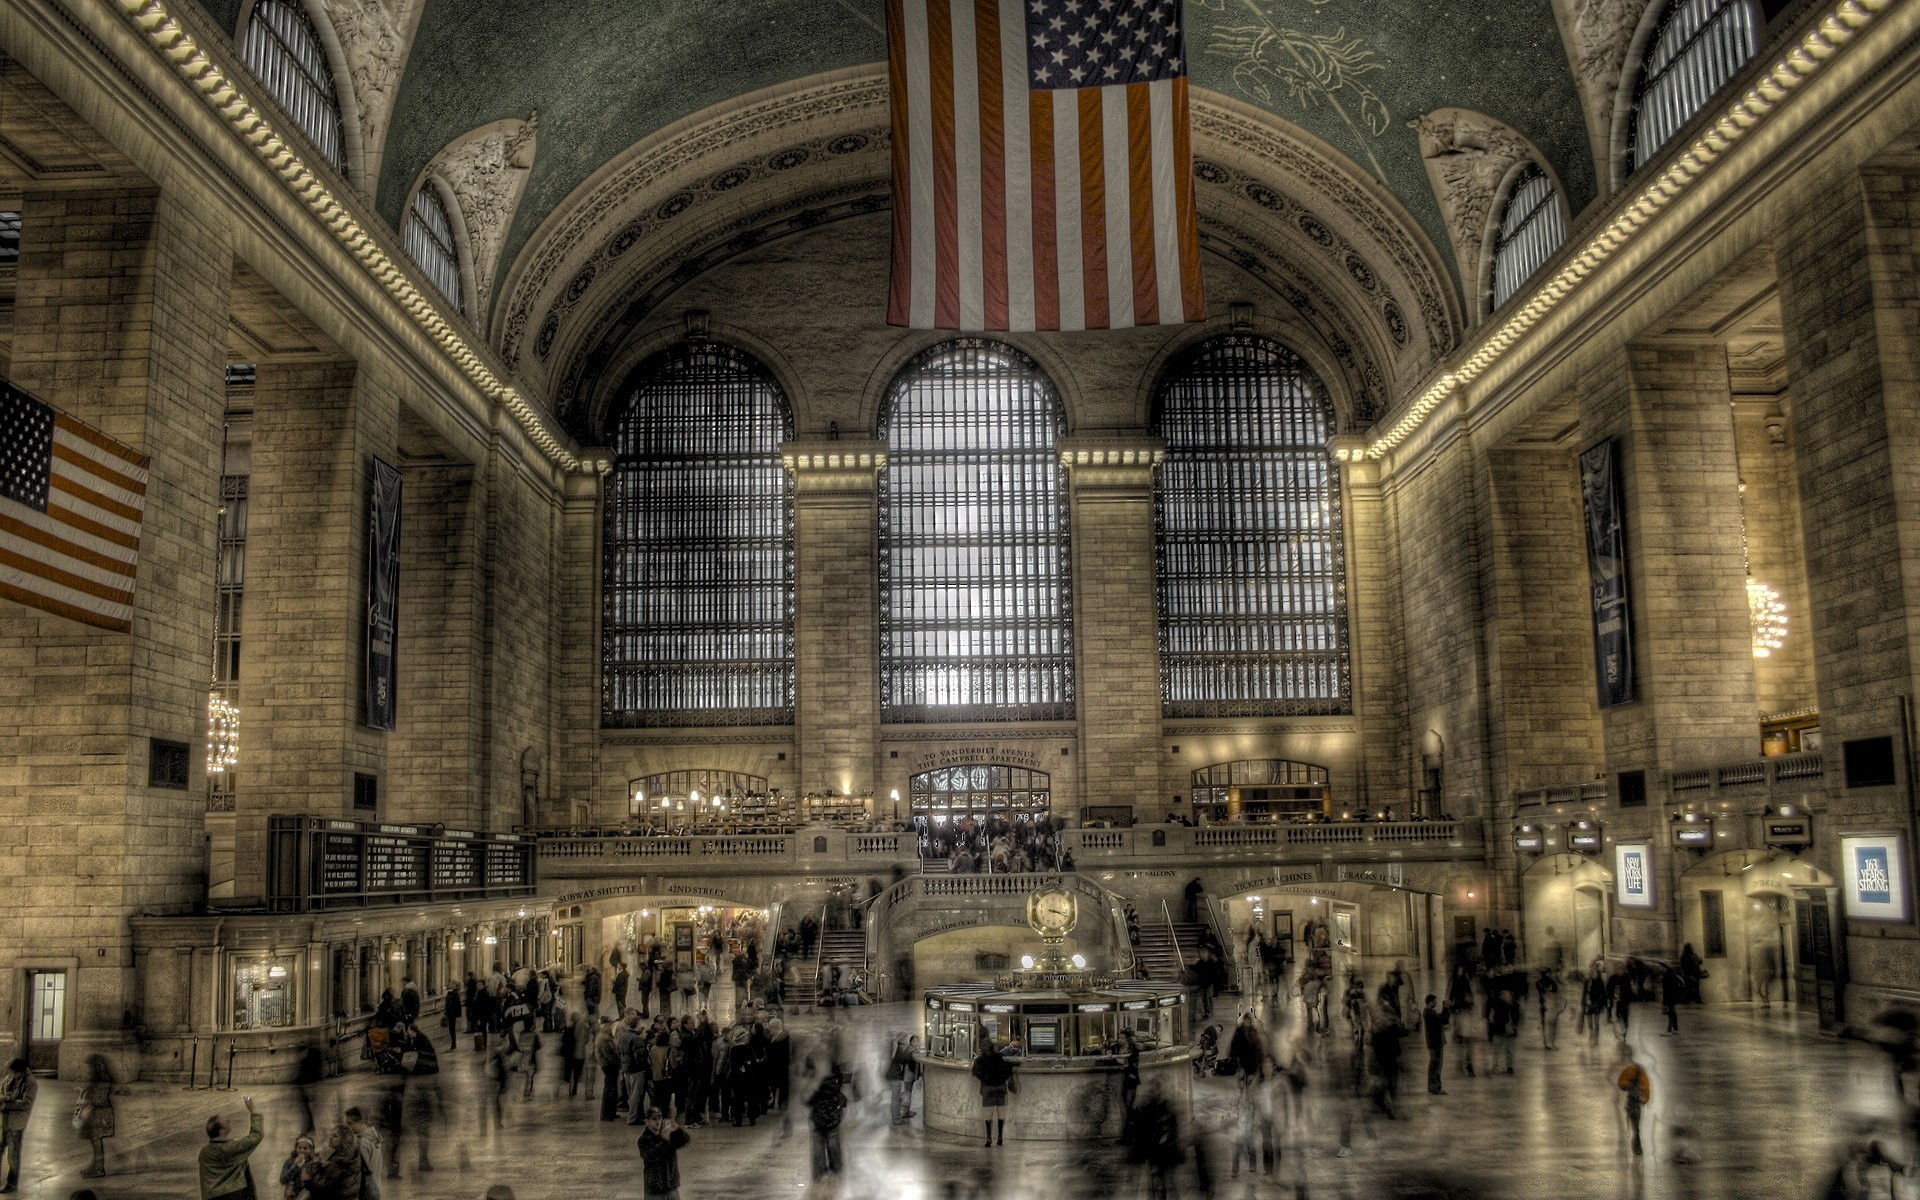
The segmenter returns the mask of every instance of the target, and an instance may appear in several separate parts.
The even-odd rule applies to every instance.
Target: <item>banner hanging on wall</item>
[[[1635,694],[1626,552],[1621,516],[1617,439],[1610,438],[1584,451],[1579,459],[1589,547],[1598,703],[1601,708],[1614,708],[1634,701]]]
[[[1840,837],[1845,893],[1845,913],[1853,920],[1905,923],[1912,916],[1905,839],[1898,833],[1883,834],[1847,834]]]
[[[396,635],[402,476],[399,470],[375,457],[372,464],[366,630],[366,724],[371,728],[390,731],[396,727]]]
[[[1645,842],[1618,842],[1615,847],[1615,873],[1616,901],[1619,906],[1627,908],[1649,909],[1656,907],[1656,899],[1651,845]]]

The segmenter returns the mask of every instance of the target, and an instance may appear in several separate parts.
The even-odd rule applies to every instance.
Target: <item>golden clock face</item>
[[[1030,925],[1044,934],[1064,934],[1073,928],[1077,919],[1077,902],[1070,892],[1049,890],[1037,893],[1030,902]]]

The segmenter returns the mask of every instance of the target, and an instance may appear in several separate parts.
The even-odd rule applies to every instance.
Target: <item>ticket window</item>
[[[294,1024],[293,962],[292,958],[272,958],[235,964],[234,974],[233,1029],[240,1030],[288,1027]]]

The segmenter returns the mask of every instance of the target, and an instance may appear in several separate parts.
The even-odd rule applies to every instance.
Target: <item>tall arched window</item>
[[[1557,251],[1565,238],[1565,221],[1553,181],[1538,164],[1530,163],[1519,173],[1502,213],[1493,248],[1491,274],[1491,306],[1496,309],[1508,299]]]
[[[403,228],[403,245],[409,255],[427,276],[430,281],[457,309],[462,307],[462,292],[457,251],[450,217],[430,180],[423,180],[413,196]]]
[[[346,172],[345,140],[336,83],[318,32],[298,0],[256,0],[241,45],[242,59],[318,152],[342,174]]]
[[[1654,157],[1663,145],[1723,88],[1756,53],[1762,19],[1754,0],[1669,0],[1638,70],[1630,132],[1631,168],[1636,170]]]
[[[1050,381],[1033,361],[1007,345],[979,339],[962,339],[937,345],[911,361],[889,388],[879,429],[889,456],[881,478],[880,514],[882,718],[891,722],[1067,719],[1073,715],[1073,659],[1067,483],[1056,449],[1064,428],[1064,412]]]
[[[644,363],[609,425],[616,460],[606,491],[603,579],[603,725],[654,726],[785,724],[792,720],[794,697],[793,487],[780,457],[780,444],[792,437],[791,416],[783,394],[764,366],[732,347],[702,343],[673,348]]]
[[[1253,335],[1230,335],[1204,344],[1175,366],[1156,400],[1156,430],[1167,446],[1156,495],[1158,586],[1164,712],[1168,717],[1340,713],[1351,711],[1340,479],[1326,446],[1332,414],[1323,386],[1301,357],[1275,343]]]

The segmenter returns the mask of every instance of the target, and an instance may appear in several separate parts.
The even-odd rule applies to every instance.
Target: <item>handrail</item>
[[[1132,941],[1128,935],[1123,910],[1119,907],[1109,904],[1107,908],[1114,928],[1118,933],[1117,941],[1121,949],[1119,959],[1124,968],[1121,978],[1133,978],[1137,968],[1137,958]]]
[[[1202,897],[1206,906],[1207,922],[1221,948],[1220,953],[1224,966],[1231,972],[1235,963],[1234,948],[1230,925],[1227,920],[1223,907],[1214,895],[1206,894]]]
[[[1183,973],[1187,964],[1180,946],[1176,927],[1172,921],[1170,911],[1167,903],[1163,898],[1162,903],[1163,917],[1167,925],[1170,942],[1180,969]]]

